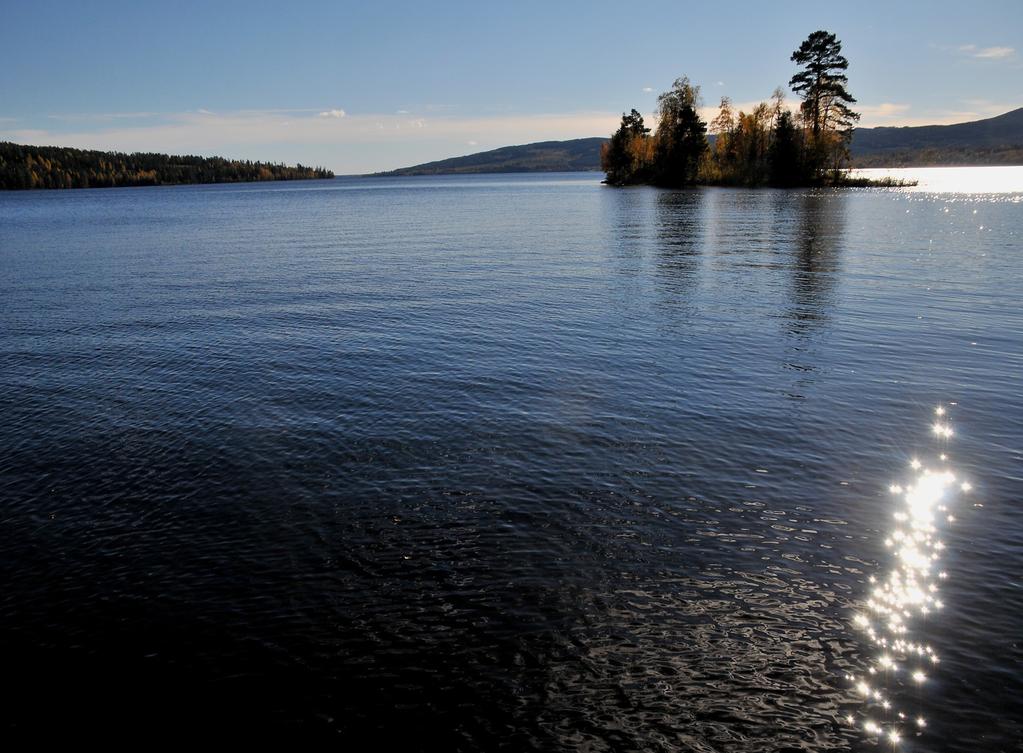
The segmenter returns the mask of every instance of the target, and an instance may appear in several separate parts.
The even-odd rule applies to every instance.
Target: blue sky
[[[795,72],[788,56],[809,33],[820,28],[836,32],[850,61],[850,91],[859,101],[863,125],[946,123],[985,117],[1023,106],[1023,1],[987,2],[710,3],[512,2],[503,3],[301,2],[61,2],[5,0],[2,10],[6,29],[0,51],[0,139],[106,149],[199,153],[323,165],[343,174],[384,169],[515,143],[610,134],[624,109],[652,113],[657,95],[684,73],[701,86],[708,109],[726,94],[741,107],[766,98]]]

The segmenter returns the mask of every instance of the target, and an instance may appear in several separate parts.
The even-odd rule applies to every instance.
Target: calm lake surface
[[[862,750],[1017,751],[1023,739],[1023,190],[982,194],[983,175],[965,170],[936,189],[819,191],[606,189],[595,174],[491,176],[0,193],[0,654],[9,700],[0,713],[8,739],[260,741],[428,749],[774,751]],[[956,474],[926,536],[934,567],[919,582],[927,600],[895,604],[878,586],[907,559],[896,513],[915,460]]]

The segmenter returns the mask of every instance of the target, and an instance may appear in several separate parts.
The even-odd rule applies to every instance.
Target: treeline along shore
[[[658,125],[655,133],[645,126],[642,115],[634,109],[622,117],[621,125],[601,150],[601,165],[609,185],[649,184],[670,187],[698,184],[760,186],[879,185],[872,181],[848,177],[849,146],[859,114],[850,109],[856,101],[847,90],[847,60],[841,53],[841,43],[834,33],[815,30],[790,57],[799,66],[788,85],[802,100],[796,114],[787,109],[780,86],[768,102],[759,103],[749,112],[735,112],[728,97],[721,99],[719,113],[709,125],[699,117],[700,89],[684,76],[658,98]],[[707,138],[708,131],[714,135],[712,147]]]
[[[47,146],[28,146],[0,141],[0,189],[88,188],[99,187],[140,186],[315,179],[334,178],[333,172],[322,168],[225,159],[220,157],[180,156],[152,153],[136,153],[130,154]]]

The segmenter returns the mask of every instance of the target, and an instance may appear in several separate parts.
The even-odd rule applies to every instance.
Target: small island
[[[37,189],[115,187],[246,182],[288,180],[327,179],[335,177],[333,172],[322,168],[225,159],[220,157],[178,156],[154,153],[136,153],[130,154],[48,146],[28,146],[0,141],[0,189]]]
[[[658,127],[652,134],[637,109],[623,115],[620,127],[601,148],[601,165],[607,185],[620,186],[643,184],[674,188],[692,185],[757,186],[890,186],[907,184],[889,179],[877,181],[849,176],[849,148],[858,114],[849,107],[857,102],[847,91],[847,62],[835,33],[815,30],[790,57],[800,68],[788,84],[803,99],[797,116],[785,107],[783,89],[776,88],[769,102],[759,103],[750,113],[734,112],[729,97],[722,97],[718,114],[709,126],[714,145],[707,139],[708,125],[699,117],[700,89],[685,76],[676,79],[671,89],[658,97]]]

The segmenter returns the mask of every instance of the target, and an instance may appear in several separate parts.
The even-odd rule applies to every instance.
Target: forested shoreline
[[[317,179],[334,178],[333,172],[322,168],[225,159],[220,157],[181,156],[152,153],[132,153],[109,152],[50,146],[29,146],[0,141],[0,189],[51,189],[167,185]]]
[[[831,185],[863,185],[871,182],[847,177],[846,168],[850,167],[850,143],[859,114],[850,108],[857,101],[846,91],[848,62],[841,52],[841,42],[831,32],[817,31],[808,36],[790,58],[799,68],[788,84],[802,100],[796,114],[786,108],[783,90],[777,87],[769,101],[758,104],[749,112],[735,111],[728,96],[721,99],[718,115],[708,124],[700,118],[700,88],[684,76],[676,80],[670,90],[658,96],[658,127],[653,133],[636,109],[622,116],[621,126],[601,149],[601,167],[606,174],[606,184],[617,186],[644,184],[672,187],[698,184],[785,187]],[[706,134],[714,134],[712,146]]]

